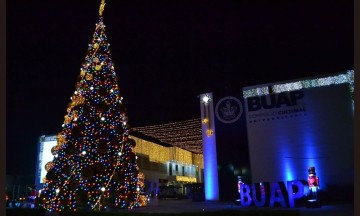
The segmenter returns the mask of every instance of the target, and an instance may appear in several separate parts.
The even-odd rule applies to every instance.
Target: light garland
[[[156,139],[162,142],[191,151],[195,153],[202,154],[202,140],[201,119],[192,119],[190,120],[163,124],[148,126],[140,127],[136,127],[132,128],[132,131],[138,132],[145,135]]]
[[[191,165],[200,166],[198,167],[203,168],[203,155],[189,151],[179,147],[167,147],[145,140],[137,137],[133,135],[130,137],[135,140],[137,144],[134,150],[139,154],[148,155],[149,157],[149,161],[152,162],[160,163],[164,164],[170,161],[176,161],[190,166]]]
[[[347,83],[349,84],[351,95],[353,95],[354,89],[354,70],[348,70],[346,73],[342,73],[337,75],[319,78],[302,80],[300,81],[293,82],[281,84],[277,84],[270,86],[271,92],[275,93],[279,93],[283,92],[309,88],[313,88],[332,85],[337,85]],[[250,97],[266,95],[270,94],[269,87],[265,86],[266,87],[260,87],[249,89],[243,91],[243,96],[245,99]]]

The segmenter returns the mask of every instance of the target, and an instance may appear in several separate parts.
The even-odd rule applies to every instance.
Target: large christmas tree
[[[140,205],[140,193],[143,188],[138,180],[139,172],[134,151],[135,141],[129,138],[129,128],[127,121],[126,110],[122,102],[113,63],[111,57],[108,40],[106,36],[102,13],[106,2],[102,0],[99,20],[96,24],[95,32],[85,58],[75,87],[75,91],[68,106],[61,132],[57,136],[57,145],[51,150],[54,157],[53,161],[46,164],[47,173],[44,186],[39,199],[40,206],[50,211],[76,210],[80,208],[89,208],[97,210],[109,207],[116,208],[132,208]]]

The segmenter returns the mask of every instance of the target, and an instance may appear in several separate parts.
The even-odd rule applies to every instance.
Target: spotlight
[[[207,95],[205,95],[202,99],[202,100],[205,104],[210,103],[208,102],[212,99]]]

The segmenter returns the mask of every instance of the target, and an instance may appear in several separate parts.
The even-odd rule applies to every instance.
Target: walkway
[[[203,202],[193,202],[190,200],[161,200],[155,199],[150,202],[148,206],[143,208],[139,208],[128,210],[133,212],[154,213],[182,213],[191,212],[214,211],[223,210],[250,211],[255,211],[290,210],[299,211],[301,216],[314,216],[312,215],[321,216],[352,216],[354,213],[354,209],[352,204],[344,204],[324,205],[320,208],[313,209],[304,207],[291,209],[289,208],[274,208],[264,207],[260,208],[252,207],[245,207],[234,205],[233,203],[219,202],[213,202],[209,201]]]

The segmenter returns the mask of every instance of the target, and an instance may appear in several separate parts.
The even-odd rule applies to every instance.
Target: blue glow
[[[302,122],[296,126],[291,126],[294,128],[290,128],[300,134],[304,134],[300,137],[296,137],[290,133],[283,133],[278,140],[280,144],[281,165],[281,174],[284,181],[301,180],[307,179],[308,175],[307,169],[311,166],[315,166],[317,175],[320,177],[320,183],[323,176],[321,173],[323,166],[323,155],[321,155],[321,148],[319,144],[321,141],[317,139],[316,133],[321,133],[316,130],[319,126],[314,124],[319,124],[312,120],[307,120]],[[289,128],[279,128],[284,131]]]
[[[303,160],[303,169],[307,170],[310,166],[316,167],[315,168],[317,177],[318,176],[319,176],[323,177],[322,172],[322,168],[323,168],[322,164],[323,160],[322,161],[323,155],[320,154],[319,147],[320,140],[316,140],[316,137],[314,133],[313,125],[309,125],[306,127],[304,127],[304,139],[303,141],[305,146],[304,148],[304,152],[303,152],[305,160]]]
[[[284,161],[284,172],[285,170],[284,176],[286,177],[285,181],[291,181],[295,179],[294,177],[294,173],[293,164],[290,160],[291,159],[286,158]]]
[[[296,170],[294,162],[294,160],[292,152],[292,148],[290,145],[289,140],[291,139],[289,135],[287,134],[283,134],[280,138],[279,136],[279,141],[281,144],[281,152],[280,154],[282,159],[281,160],[281,174],[283,178],[282,180],[286,182],[286,181],[290,181],[294,180],[299,176],[296,176]]]
[[[215,136],[209,136],[211,137],[203,136],[203,140],[204,162],[204,177],[205,195],[205,199],[215,201],[219,199],[218,179],[217,164],[216,149]]]
[[[207,121],[202,121],[202,134],[203,146],[204,168],[204,180],[205,196],[205,200],[210,201],[218,201],[219,199],[218,177],[218,173],[216,148],[215,127],[214,120],[213,100],[206,100],[208,101],[205,104],[204,101],[200,101],[201,117],[203,120],[206,119]],[[212,93],[208,93],[206,94],[201,94],[200,98],[206,97],[210,99],[212,98]],[[209,131],[214,131],[211,134],[207,133]]]

